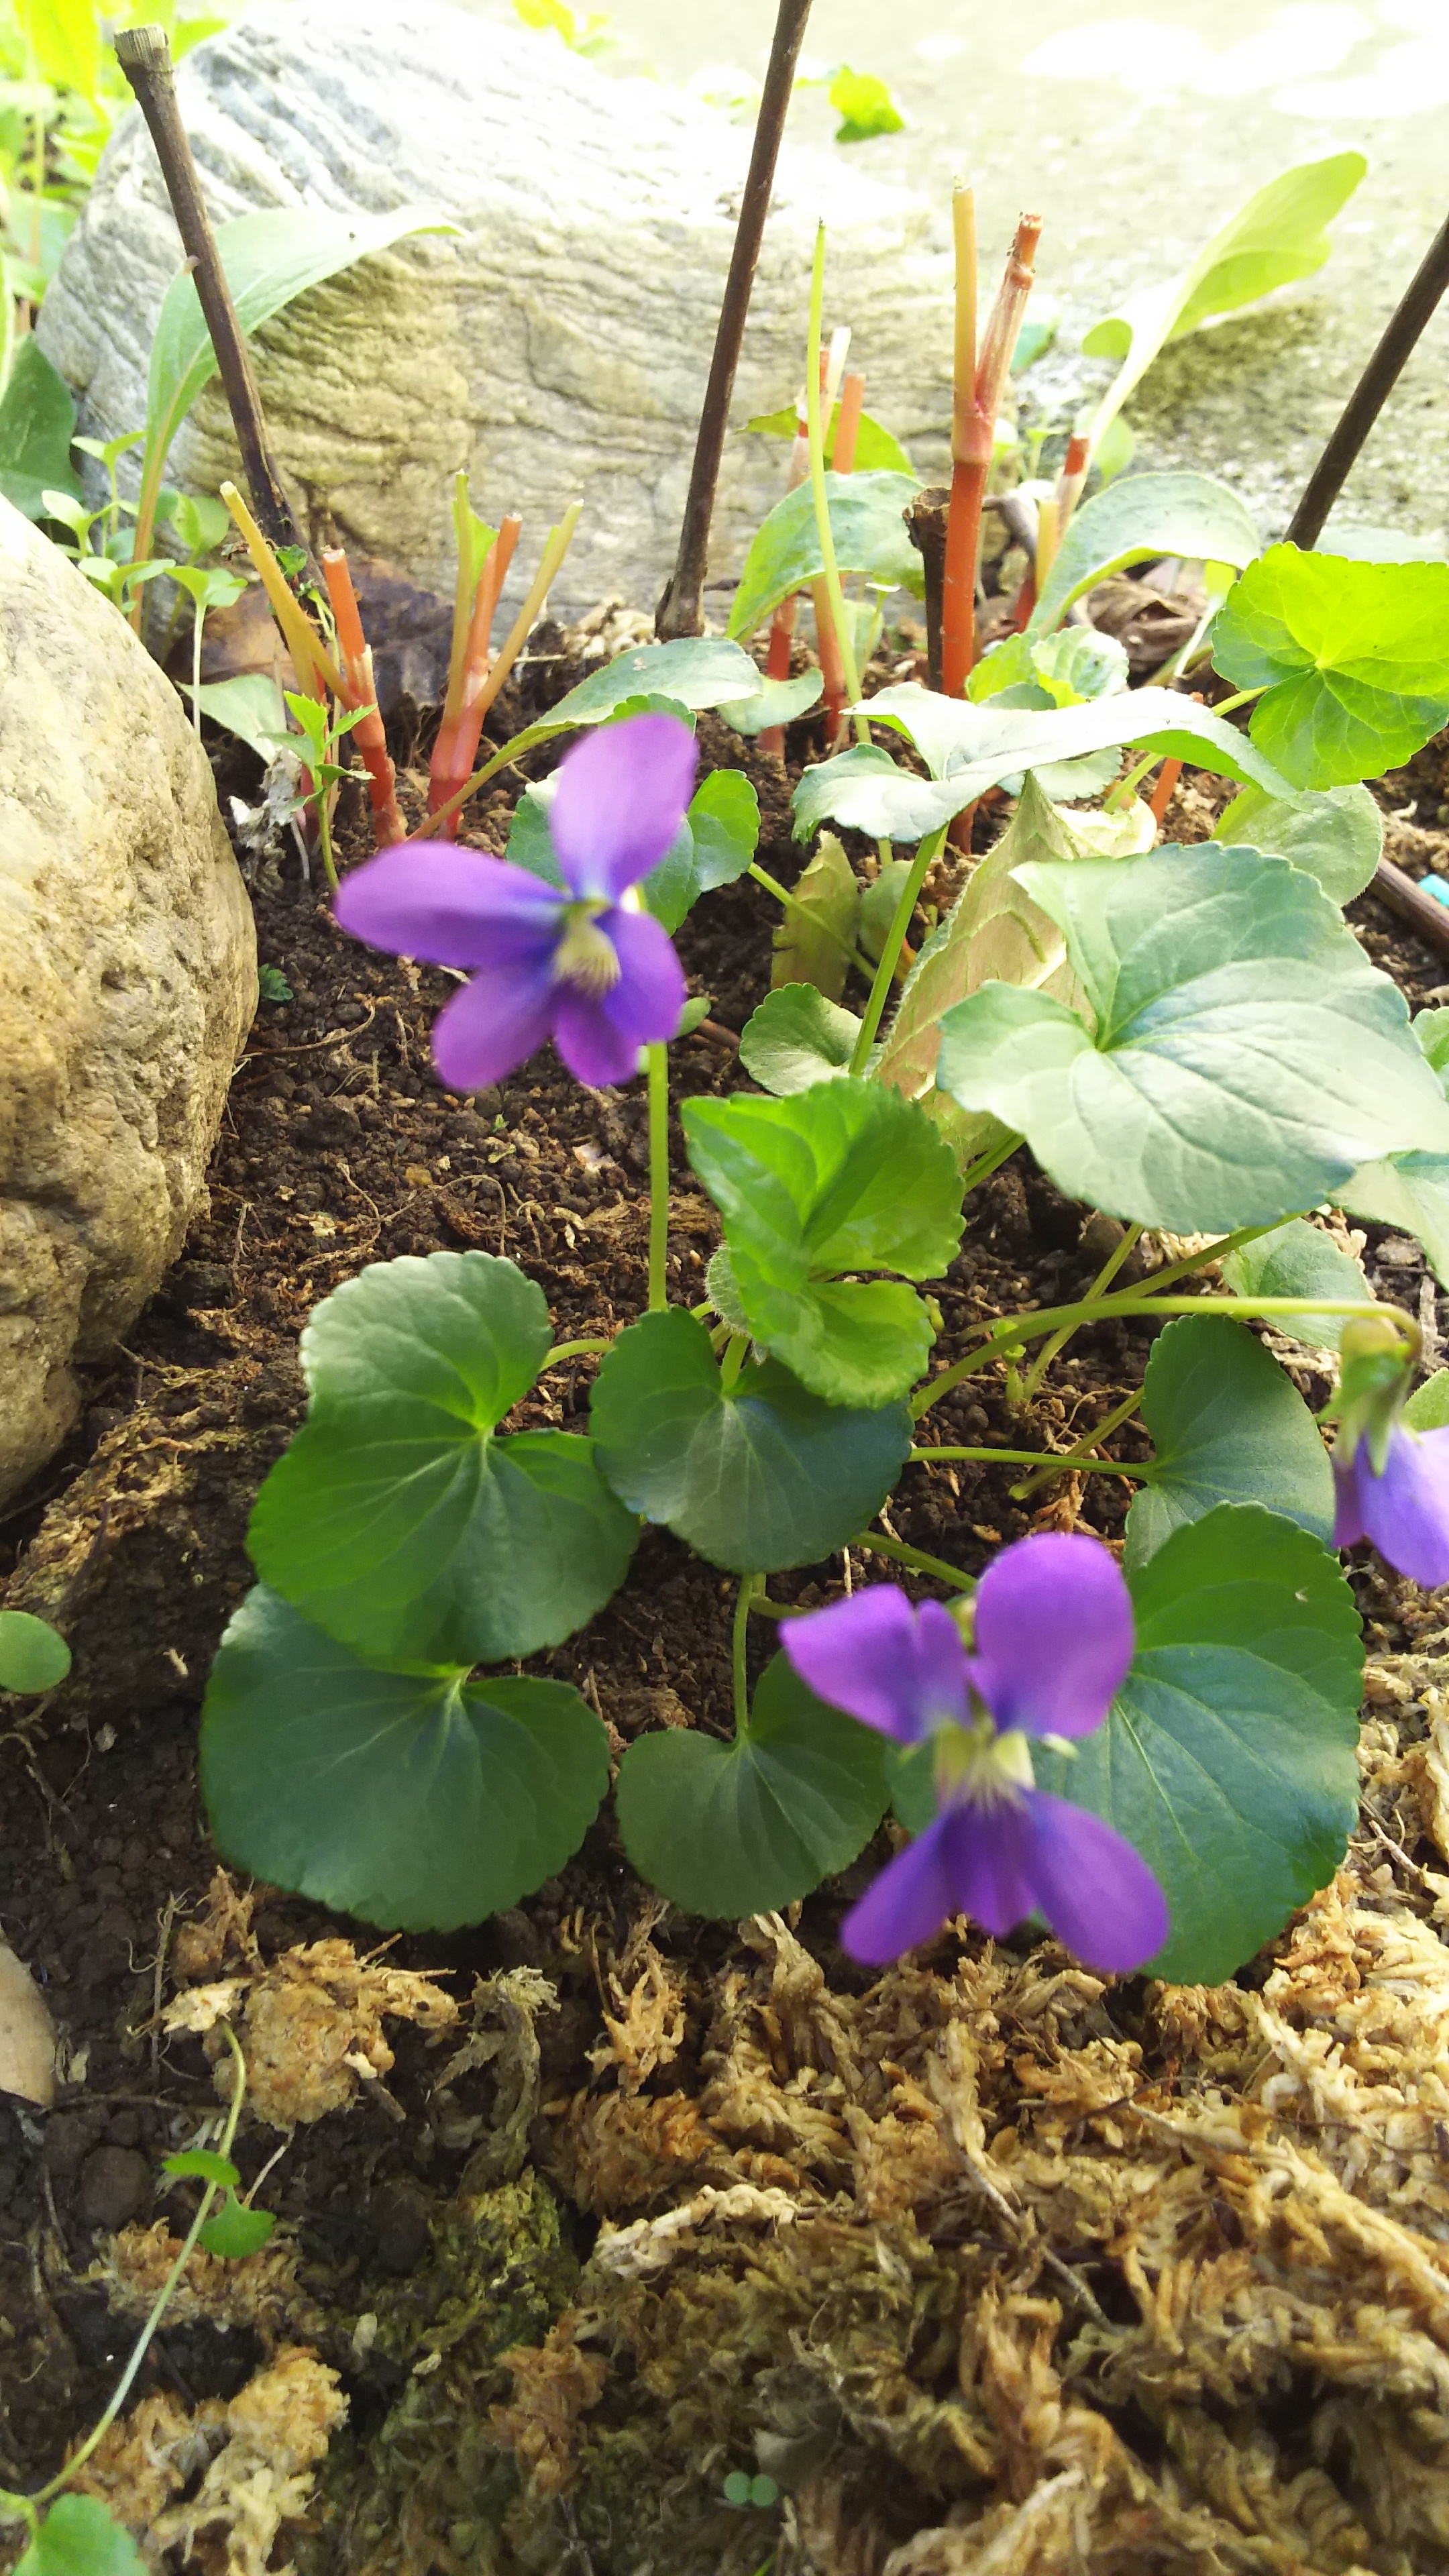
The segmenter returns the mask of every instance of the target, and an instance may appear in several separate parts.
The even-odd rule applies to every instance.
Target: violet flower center
[[[1020,1729],[999,1730],[989,1709],[974,1690],[971,1694],[972,1721],[968,1726],[950,1718],[933,1726],[935,1783],[940,1806],[950,1804],[984,1810],[1017,1804],[1036,1785],[1028,1736]]]
[[[599,925],[598,915],[609,908],[608,904],[592,898],[570,904],[564,909],[562,933],[553,956],[554,979],[574,984],[591,998],[598,999],[618,982],[621,970],[615,946]]]

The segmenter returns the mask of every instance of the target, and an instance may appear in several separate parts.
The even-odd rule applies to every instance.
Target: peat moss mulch
[[[295,1341],[312,1305],[367,1261],[469,1245],[509,1254],[543,1285],[559,1339],[607,1334],[643,1303],[647,1222],[643,1091],[589,1095],[543,1057],[477,1100],[438,1089],[426,1037],[450,980],[357,949],[287,855],[253,869],[260,949],[293,998],[263,1005],[232,1088],[205,1218],[92,1396],[78,1436],[0,1525],[8,1599],[57,1619],[74,1646],[74,1680],[39,1710],[12,1700],[0,1755],[0,1922],[56,2015],[67,2077],[48,2116],[0,2104],[0,2477],[27,2485],[50,2473],[100,2410],[185,2198],[158,2198],[157,2164],[216,2109],[202,1988],[239,1979],[259,2111],[237,2153],[284,2226],[266,2257],[193,2275],[97,2468],[98,2485],[170,2566],[646,2575],[957,2576],[960,2570],[1449,2570],[1449,2080],[1446,2076],[1449,1751],[1433,1677],[1442,1612],[1368,1563],[1356,1575],[1375,1653],[1364,1832],[1342,1881],[1236,1982],[1211,1994],[1089,1978],[1050,1946],[951,1941],[874,1986],[838,1953],[834,1926],[886,1845],[782,1921],[740,1931],[681,1918],[637,1884],[605,1814],[568,1871],[510,1914],[457,1937],[398,1940],[369,1964],[365,1929],[218,1874],[195,1793],[196,1710],[220,1629],[250,1581],[242,1538],[254,1492],[302,1412]],[[539,1669],[577,1683],[622,1743],[660,1725],[728,1729],[730,1582],[651,1530],[618,1597]],[[973,1198],[961,1254],[941,1288],[942,1352],[978,1317],[1084,1289],[1110,1242],[1020,1154]],[[1127,1494],[1106,1477],[1014,1499],[1015,1468],[909,1469],[887,1509],[898,1537],[971,1568],[1033,1525],[1120,1530]],[[939,1409],[943,1439],[1044,1447],[1092,1428],[1140,1378],[1153,1327],[1120,1323],[1075,1337],[1025,1418],[984,1378]],[[677,1094],[730,1088],[736,1034],[768,983],[771,906],[739,886],[702,903],[679,942],[710,1022],[673,1055]],[[1417,876],[1449,859],[1449,770],[1440,744],[1383,786],[1395,855]],[[765,815],[760,858],[793,880],[785,773],[705,716],[702,766],[749,766]],[[1366,898],[1354,926],[1417,1007],[1449,991],[1449,964]],[[676,1148],[670,1293],[695,1300],[716,1237],[712,1210]],[[1413,1245],[1368,1228],[1369,1276],[1437,1331],[1445,1314]],[[591,1362],[555,1369],[515,1421],[584,1427]],[[510,732],[578,676],[561,653],[501,715]],[[1217,790],[1188,779],[1167,836],[1201,837]],[[839,1561],[775,1580],[776,1597],[816,1600],[841,1579]],[[501,849],[513,790],[484,807],[469,836]],[[728,2504],[732,2471],[773,2478],[774,2503]],[[253,784],[219,749],[223,790]]]

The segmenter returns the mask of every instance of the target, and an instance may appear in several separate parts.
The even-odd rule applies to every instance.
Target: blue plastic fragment
[[[1449,909],[1449,880],[1436,873],[1430,873],[1420,880],[1420,890],[1433,896],[1441,905]]]

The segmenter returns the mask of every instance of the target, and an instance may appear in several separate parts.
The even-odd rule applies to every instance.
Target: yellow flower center
[[[607,935],[599,926],[596,915],[604,907],[590,901],[569,906],[565,915],[565,928],[554,953],[554,974],[557,979],[571,982],[592,998],[600,998],[618,982],[621,970],[616,950]]]
[[[1022,1729],[999,1731],[989,1713],[975,1701],[975,1721],[967,1727],[953,1722],[942,1726],[934,1734],[936,1788],[940,1804],[954,1803],[989,1809],[1018,1803],[1023,1793],[1035,1787],[1030,1742]]]

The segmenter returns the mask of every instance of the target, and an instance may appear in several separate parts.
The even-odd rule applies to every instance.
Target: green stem
[[[735,1731],[737,1740],[745,1737],[749,1730],[749,1700],[746,1658],[749,1612],[758,1592],[762,1591],[765,1578],[758,1574],[744,1574],[740,1579],[732,1630],[732,1672]]]
[[[1093,1460],[1077,1454],[1048,1453],[982,1446],[942,1446],[938,1447],[913,1447],[908,1454],[909,1463],[931,1463],[958,1460],[1029,1465],[1050,1473],[1086,1466],[1089,1471],[1113,1474],[1141,1481],[1151,1481],[1151,1466]]]
[[[1261,696],[1270,684],[1266,682],[1240,691],[1216,703],[1211,712],[1220,717],[1225,717],[1244,705],[1251,703]]]
[[[539,1371],[540,1376],[550,1369],[576,1357],[602,1354],[612,1347],[611,1339],[592,1337],[572,1340],[551,1347],[545,1356]]]
[[[943,1561],[871,1529],[849,1542],[852,1546],[881,1556],[917,1572],[943,1581],[960,1590],[970,1592],[976,1589],[976,1579]]]
[[[967,1194],[997,1170],[1017,1149],[1024,1140],[1020,1134],[1013,1132],[1004,1143],[985,1152],[966,1167],[963,1177],[963,1195]]]
[[[720,1370],[722,1391],[726,1394],[731,1392],[740,1376],[749,1344],[749,1335],[734,1332],[726,1326],[729,1337],[725,1348]]]
[[[909,925],[924,879],[945,841],[947,825],[922,840],[902,892],[883,947],[848,1068],[850,1075],[860,1075],[873,1045]]]
[[[220,2185],[208,2181],[178,2255],[156,2295],[125,2368],[100,2419],[80,2447],[50,2481],[30,2497],[0,2487],[0,2511],[25,2521],[34,2533],[37,2526],[37,2510],[70,2486],[77,2472],[94,2453],[119,2414],[190,2259]],[[234,2142],[245,2092],[245,2061],[230,2022],[222,2021],[221,2027],[235,2059],[235,2081],[218,2152],[227,2157]]]
[[[806,380],[809,462],[818,540],[822,559],[823,577],[846,686],[853,708],[861,697],[860,678],[847,617],[829,512],[820,393],[820,362],[823,328],[823,300],[826,233],[823,222],[818,225],[812,270]],[[870,741],[868,722],[857,714],[856,727],[859,739]]]
[[[669,1206],[668,1065],[666,1043],[656,1042],[647,1047],[650,1197],[648,1273],[648,1310],[661,1312],[667,1305],[667,1242]]]
[[[1108,812],[1124,811],[1130,804],[1136,789],[1146,777],[1166,756],[1154,750],[1148,753],[1115,784],[1104,800],[1104,810]]]
[[[1103,1265],[1087,1294],[1093,1299],[1103,1295],[1142,1235],[1143,1227],[1133,1222]],[[1053,1360],[1071,1337],[1071,1328],[1062,1328],[1041,1351],[1024,1381],[1024,1397],[1029,1401],[1036,1392]]]
[[[1385,1318],[1402,1328],[1408,1348],[1416,1354],[1422,1339],[1418,1326],[1404,1310],[1386,1303],[1360,1300],[1313,1300],[1289,1298],[1215,1297],[1170,1298],[1128,1292],[1093,1304],[1085,1302],[1004,1319],[983,1346],[922,1388],[912,1400],[912,1415],[917,1420],[945,1393],[1018,1344],[1055,1330],[1058,1326],[1166,1314],[1178,1315],[1205,1314],[1265,1320],[1273,1317],[1317,1314]]]
[[[800,915],[813,931],[818,931],[848,958],[869,983],[875,973],[874,966],[852,942],[753,861],[746,872],[788,911]]]
[[[1130,1393],[1117,1408],[1066,1452],[1058,1453],[1058,1464],[1071,1469],[1094,1462],[1094,1455],[1108,1437],[1141,1408],[1142,1392],[1140,1388]],[[1045,1472],[1024,1479],[1011,1489],[1012,1500],[1025,1501],[1049,1479]],[[1131,1470],[1150,1482],[1153,1471],[1151,1465]]]

